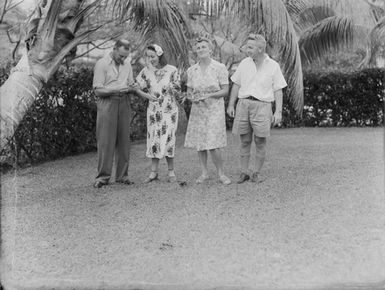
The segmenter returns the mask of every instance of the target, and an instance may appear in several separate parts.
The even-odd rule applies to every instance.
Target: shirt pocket
[[[268,72],[261,75],[259,81],[260,86],[264,91],[265,92],[271,90],[273,86],[273,76],[272,74]]]

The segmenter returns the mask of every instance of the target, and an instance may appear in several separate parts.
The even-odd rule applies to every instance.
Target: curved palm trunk
[[[23,68],[23,61],[25,60],[21,60],[18,66],[2,86],[0,90],[0,102],[1,106],[0,125],[0,148],[4,148],[9,138],[13,136],[17,128],[17,126],[21,121],[31,105],[32,105],[43,85],[43,82],[29,73],[29,68],[26,63]]]
[[[13,135],[18,125],[38,95],[45,82],[47,82],[60,66],[64,58],[83,40],[96,29],[88,31],[76,37],[74,35],[75,31],[85,15],[90,12],[90,8],[96,4],[90,5],[81,10],[81,1],[77,0],[52,0],[50,1],[42,1],[42,6],[37,7],[34,14],[29,19],[26,29],[26,44],[28,53],[24,54],[22,58],[17,65],[11,72],[10,76],[0,89],[0,101],[1,105],[0,126],[1,130],[0,141],[0,149],[4,148],[8,141]]]

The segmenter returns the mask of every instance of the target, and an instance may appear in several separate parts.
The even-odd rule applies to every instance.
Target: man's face
[[[246,43],[245,48],[246,55],[254,59],[258,57],[259,56],[263,55],[265,51],[265,47],[264,43],[260,41],[248,39]]]
[[[120,47],[115,47],[113,50],[112,57],[116,64],[118,65],[122,65],[124,62],[124,61],[128,56],[130,52],[130,50],[126,49],[122,46]]]

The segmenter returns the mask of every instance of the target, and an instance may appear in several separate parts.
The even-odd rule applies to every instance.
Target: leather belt
[[[251,96],[249,96],[244,99],[246,99],[254,101],[260,101],[260,100]]]
[[[126,94],[128,93],[117,93],[119,94],[114,94],[109,97],[111,99],[119,100],[128,95]]]

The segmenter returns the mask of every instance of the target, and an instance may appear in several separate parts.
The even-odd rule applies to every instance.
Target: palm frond
[[[385,1],[383,0],[363,0],[367,3],[373,7],[375,7],[384,11],[385,11]]]
[[[385,15],[384,17],[380,19],[378,23],[373,29],[370,35],[372,52],[372,55],[376,55],[379,50],[383,47],[384,47],[385,41]]]
[[[167,55],[174,58],[175,63],[184,67],[188,67],[188,43],[187,38],[189,37],[190,31],[187,21],[180,8],[172,0],[134,0],[128,1],[121,0],[115,1],[114,8],[114,12],[122,19],[128,16],[128,17],[136,29],[144,34],[148,40],[157,41],[161,42],[165,48]],[[161,39],[154,39],[158,34]]]
[[[98,7],[101,1],[102,0],[96,0],[82,9],[72,18],[66,24],[66,28],[70,30],[73,33],[75,33],[77,29],[83,20],[83,19],[87,17],[95,11]]]
[[[47,10],[47,14],[45,15],[43,24],[39,27],[39,31],[36,33],[42,33],[42,37],[44,42],[49,45],[53,46],[55,35],[56,30],[58,22],[60,11],[62,4],[62,0],[53,0],[48,3],[49,6]]]
[[[292,0],[288,1],[287,0],[285,5],[292,20],[296,31],[300,35],[302,31],[324,19],[335,15],[335,11],[328,5],[320,5],[320,2],[314,3],[312,1],[300,0]]]
[[[309,7],[305,9],[299,14],[295,20],[296,27],[297,27],[302,31],[316,24],[324,19],[335,16],[335,11],[329,7],[325,6],[316,6],[312,7]]]
[[[374,18],[377,22],[384,16],[385,16],[385,1],[383,0],[378,1],[374,0],[363,0],[367,3],[368,3],[371,9],[372,14]]]
[[[284,1],[284,3],[289,14],[292,18],[294,18],[307,8],[308,8],[309,1],[303,0],[286,0],[288,1]]]
[[[206,13],[203,10],[201,15],[194,14],[194,20],[191,24],[194,37],[202,34],[212,39],[214,46],[213,53],[213,57],[217,60],[226,65],[227,69],[231,69],[234,64],[238,63],[241,59],[245,57],[241,50],[242,43],[247,36],[248,32],[248,25],[236,15],[223,15],[207,17]]]
[[[335,16],[323,20],[317,24],[303,32],[299,41],[299,45],[301,52],[302,59],[310,62],[315,59],[319,59],[324,55],[340,48],[349,46],[353,43],[355,28],[352,19],[344,17]]]
[[[101,25],[98,27],[96,27],[92,29],[90,29],[83,33],[77,36],[66,44],[60,51],[53,59],[51,63],[50,63],[48,75],[52,75],[58,68],[62,62],[66,55],[67,55],[78,45],[101,27]]]
[[[385,16],[379,20],[377,24],[372,30],[370,33],[370,43],[368,51],[367,49],[367,54],[365,58],[361,64],[360,63],[360,67],[368,67],[375,66],[376,64],[376,58],[380,53],[382,49],[385,45]],[[384,58],[385,58],[385,55],[380,55]]]

